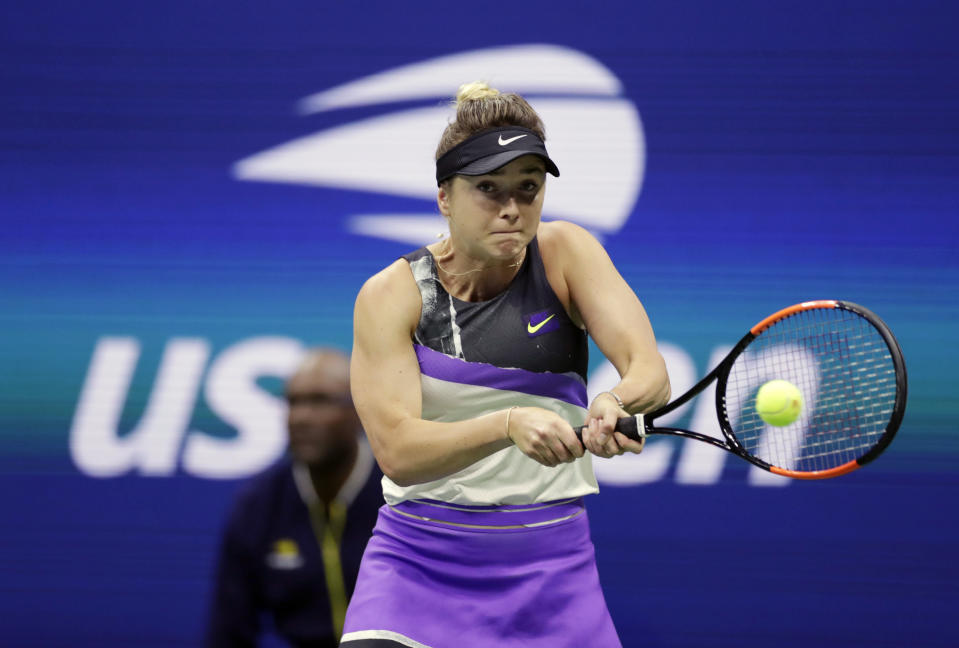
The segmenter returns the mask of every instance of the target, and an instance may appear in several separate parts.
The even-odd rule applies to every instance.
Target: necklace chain
[[[473,269],[460,273],[452,272],[442,267],[442,264],[438,256],[435,259],[437,267],[450,277],[459,277],[468,275],[488,269],[495,266],[487,266]],[[514,263],[510,264],[504,267],[512,268],[520,266],[525,258],[525,249],[524,249],[520,259]],[[450,239],[446,239],[447,247],[447,254],[451,246]]]

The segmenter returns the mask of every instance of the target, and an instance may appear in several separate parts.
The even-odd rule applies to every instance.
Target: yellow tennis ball
[[[785,426],[791,424],[799,417],[803,404],[802,394],[796,386],[785,380],[777,379],[764,383],[758,391],[756,398],[756,409],[763,421],[775,426]]]

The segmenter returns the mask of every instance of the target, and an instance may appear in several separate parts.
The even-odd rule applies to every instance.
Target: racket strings
[[[815,308],[797,312],[775,323],[760,333],[731,366],[724,396],[729,422],[737,439],[748,453],[773,466],[796,471],[821,471],[837,467],[859,458],[875,445],[885,432],[896,402],[897,382],[892,356],[882,336],[867,319],[854,312],[839,308]],[[763,383],[777,378],[787,380],[798,387],[803,396],[804,402],[799,418],[789,425],[781,427],[767,425],[755,409],[755,393]]]

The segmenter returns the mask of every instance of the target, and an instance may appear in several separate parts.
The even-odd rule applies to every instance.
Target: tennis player
[[[646,311],[595,238],[578,226],[565,222],[540,223],[547,175],[559,176],[559,168],[547,153],[542,120],[523,98],[476,83],[460,87],[455,119],[444,131],[436,155],[437,203],[449,226],[449,237],[404,256],[368,280],[356,298],[351,381],[354,402],[382,470],[385,502],[365,553],[340,644],[347,648],[501,646],[620,646],[599,583],[583,497],[598,492],[589,453],[604,457],[642,450],[642,445],[613,431],[616,418],[666,404],[671,389]],[[587,330],[621,375],[618,385],[586,402]],[[586,423],[583,448],[570,425]]]

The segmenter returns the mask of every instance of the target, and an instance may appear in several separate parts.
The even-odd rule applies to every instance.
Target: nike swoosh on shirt
[[[510,143],[519,139],[527,136],[527,134],[523,134],[518,136],[512,137],[504,140],[500,134],[498,141],[499,145],[504,146]]]
[[[533,334],[540,330],[545,324],[555,317],[555,312],[545,319],[534,326],[530,321],[527,326],[527,330],[529,334]]]

